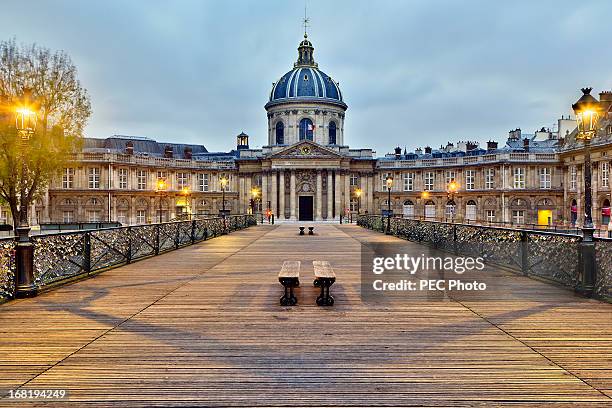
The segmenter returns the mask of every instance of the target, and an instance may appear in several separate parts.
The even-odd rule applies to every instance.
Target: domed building
[[[278,81],[274,83],[270,95],[269,102],[265,105],[268,115],[268,145],[273,146],[280,146],[292,144],[302,140],[310,140],[322,145],[343,145],[344,137],[344,117],[347,106],[343,99],[339,84],[331,77],[319,69],[314,59],[314,48],[312,44],[304,33],[304,39],[298,46],[298,58],[293,69],[282,76]]]

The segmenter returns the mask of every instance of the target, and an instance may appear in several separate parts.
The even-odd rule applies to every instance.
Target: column
[[[316,208],[315,221],[321,221],[322,219],[322,177],[321,170],[318,170],[316,176]]]
[[[245,213],[247,213],[251,210],[251,206],[250,205],[252,196],[251,192],[252,186],[252,174],[249,173],[245,178],[245,194],[244,192],[246,207],[247,207]]]
[[[271,182],[272,186],[271,185],[272,190],[271,195],[271,210],[275,217],[278,217],[277,198],[278,198],[277,179],[277,172],[272,170],[271,174],[271,178],[272,178]]]
[[[285,183],[284,172],[285,171],[281,170],[279,176],[279,202],[278,217],[281,221],[285,219]]]
[[[326,219],[328,220],[332,220],[333,218],[333,183],[332,172],[331,170],[327,170],[327,210]]]
[[[261,189],[262,209],[264,213],[266,212],[268,207],[267,208],[268,195],[267,191],[268,185],[268,175],[266,171],[262,172],[262,184]]]
[[[375,190],[374,183],[374,175],[372,174],[368,174],[367,179],[368,186],[367,189],[367,204],[366,208],[368,212],[373,214],[375,213],[374,208],[373,202],[374,188]]]
[[[296,220],[296,180],[295,171],[291,170],[290,181],[290,220]]]
[[[340,172],[340,170],[336,170],[335,175],[335,210],[334,215],[335,213],[335,219],[339,219],[339,217],[342,213],[341,190],[342,192],[342,178]]]
[[[243,175],[240,175],[238,179],[238,196],[239,200],[238,205],[238,214],[242,214],[246,213],[246,209],[245,194],[246,193],[245,178]]]
[[[346,209],[350,209],[351,190],[350,185],[350,173],[346,173],[344,177],[344,205],[342,210],[344,214],[347,214],[343,211]]]

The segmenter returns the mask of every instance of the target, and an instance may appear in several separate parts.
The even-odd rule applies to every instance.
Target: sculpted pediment
[[[332,150],[310,141],[302,141],[272,154],[268,157],[271,159],[341,159],[343,156]]]

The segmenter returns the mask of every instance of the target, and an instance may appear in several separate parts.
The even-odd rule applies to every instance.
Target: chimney
[[[134,153],[134,146],[132,141],[128,141],[126,144],[125,153],[128,155],[133,155]]]
[[[431,154],[432,152],[432,148],[430,146],[426,146],[424,150],[425,154]]]
[[[168,146],[165,146],[164,154],[164,158],[173,158],[173,149],[172,147],[167,145]]]
[[[525,152],[529,152],[529,148],[530,140],[528,138],[524,138],[523,141],[523,145]]]
[[[478,143],[469,141],[466,144],[466,150],[469,151],[475,150],[478,147]]]
[[[605,116],[612,106],[612,91],[604,91],[599,93],[601,107],[604,113]]]
[[[192,148],[188,146],[187,145],[184,149],[184,159],[189,160],[193,159],[192,158]]]
[[[509,133],[509,140],[520,140],[521,138],[521,129],[519,128],[512,130]]]
[[[487,151],[493,151],[497,149],[498,147],[498,142],[494,141],[488,141],[487,144]]]
[[[394,149],[395,157],[395,159],[400,159],[401,157],[401,149],[399,146]]]
[[[243,132],[241,132],[237,137],[237,150],[242,150],[249,149],[249,136]]]

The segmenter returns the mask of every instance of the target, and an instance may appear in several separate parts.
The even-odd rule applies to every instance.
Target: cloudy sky
[[[319,67],[339,82],[348,106],[344,140],[352,147],[372,147],[381,155],[397,145],[411,149],[428,144],[435,146],[455,140],[504,140],[508,130],[519,126],[528,133],[542,126],[552,126],[560,115],[570,113],[570,104],[580,96],[579,88],[588,84],[597,90],[612,88],[612,55],[606,44],[611,37],[612,2],[604,1],[400,1],[308,0],[310,35]],[[252,136],[251,145],[257,148],[266,142],[266,115],[264,109],[273,82],[292,67],[302,35],[303,1],[144,0],[100,1],[33,0],[4,2],[1,36],[67,51],[78,67],[82,82],[92,95],[93,111],[86,135],[101,138],[116,134],[147,136],[159,140],[206,144],[209,150],[228,150],[235,145],[235,135],[243,130]]]

